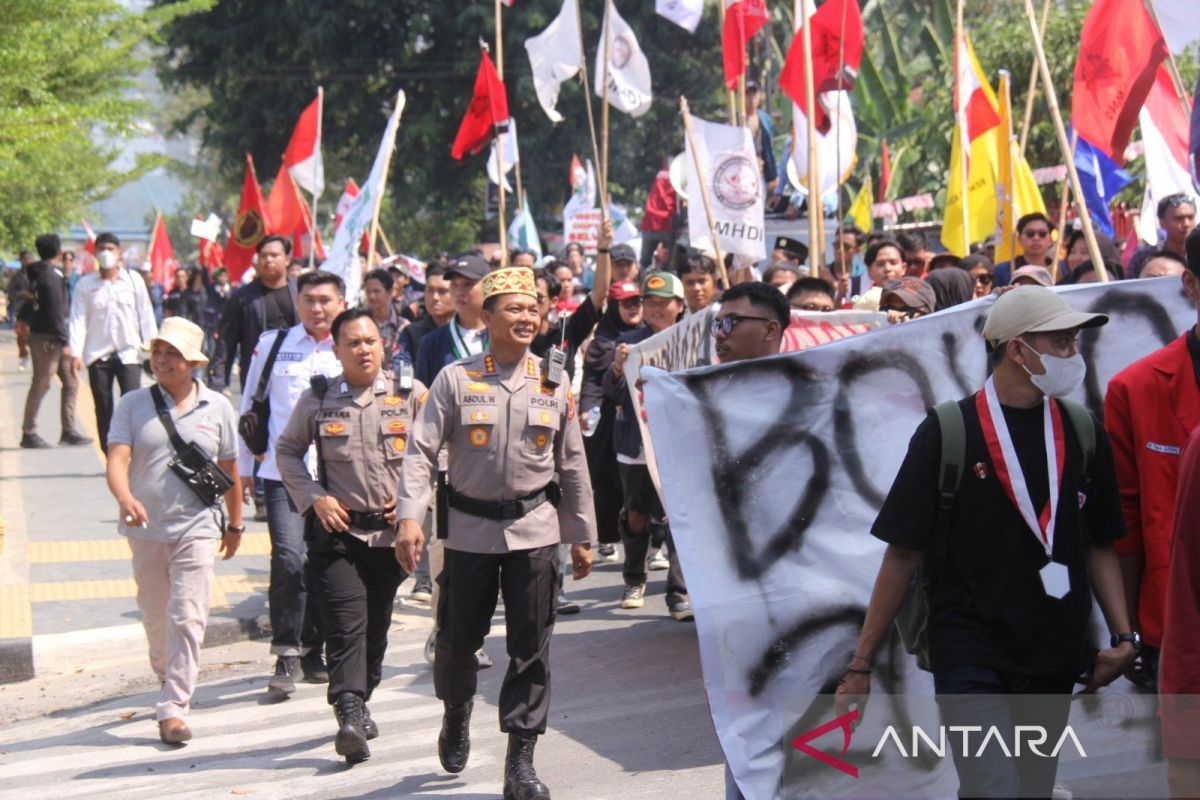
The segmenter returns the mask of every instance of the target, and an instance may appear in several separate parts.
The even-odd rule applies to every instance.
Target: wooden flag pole
[[[385,159],[382,178],[376,194],[370,231],[367,265],[369,269],[373,265],[376,255],[376,239],[380,232],[379,221],[383,197],[386,188],[388,175],[390,171],[390,165],[395,148],[393,143],[388,150]],[[395,109],[392,114],[399,114]],[[353,299],[356,304],[358,298]]]
[[[954,85],[956,112],[956,120],[960,141],[960,183],[959,188],[961,200],[960,207],[961,215],[963,256],[969,255],[970,239],[969,189],[969,155],[971,144],[969,130],[966,124],[966,113],[965,104],[967,99],[960,96],[960,75],[964,68],[973,68],[973,65],[966,65],[959,63],[966,55],[964,24],[964,0],[957,0],[956,11],[955,46],[955,57],[954,62],[956,70]]]
[[[1031,66],[1031,72],[1022,127],[1019,144],[1019,152],[1023,158],[1025,154],[1029,131],[1032,121],[1033,108],[1036,95],[1039,75],[1037,58],[1035,58]],[[1052,0],[1044,0],[1040,26],[1040,34],[1044,39]]]
[[[810,277],[818,277],[824,254],[824,243],[822,233],[823,204],[821,199],[819,166],[817,162],[817,135],[814,116],[815,102],[815,89],[813,75],[813,54],[811,29],[808,23],[808,0],[802,0],[801,32],[805,67],[805,97],[808,113],[806,113],[808,170],[808,195],[809,251]]]
[[[727,91],[729,125],[737,125],[738,114],[735,95],[737,90],[726,87]],[[723,37],[724,28],[726,16],[726,0],[718,0],[720,35]],[[722,82],[724,82],[724,75],[722,71]]]
[[[1167,51],[1167,58],[1168,70],[1184,111],[1190,118],[1192,111],[1191,99],[1182,80],[1174,55],[1168,46]],[[1148,0],[1145,4],[1157,28],[1162,32],[1163,29],[1153,2]]]
[[[681,112],[684,120],[685,134],[692,157],[699,184],[695,189],[700,195],[703,204],[713,246],[715,257],[723,285],[728,289],[731,285],[721,249],[707,190],[704,183],[704,172],[695,143],[688,103],[686,97],[680,96],[680,103]],[[693,191],[689,187],[689,194]]]
[[[387,250],[389,256],[395,255],[396,251],[386,235],[385,231],[381,227],[378,232],[384,246]]]
[[[1016,237],[1015,220],[1017,208],[1015,198],[1016,176],[1016,167],[1012,154],[1012,145],[1014,138],[1012,121],[1011,86],[1011,74],[1006,70],[999,70],[999,99],[1004,111],[1005,130],[1001,132],[1004,138],[1001,146],[1007,148],[1006,154],[999,162],[1007,167],[1003,176],[1003,197],[1000,218],[1006,228],[999,233],[1008,240],[1010,257],[1015,261],[1016,253]]]
[[[497,167],[499,180],[498,185],[498,216],[500,259],[500,267],[504,269],[508,264],[507,224],[506,215],[505,170],[504,165],[503,143],[498,130],[496,136]],[[494,0],[495,25],[496,64],[499,79],[502,84],[504,79],[503,66],[503,45],[501,0]]]
[[[612,0],[605,0],[604,32],[603,51],[602,109],[600,167],[600,203],[606,210],[609,204],[608,185],[609,128],[610,104],[608,99],[611,40],[611,16]]]
[[[736,106],[738,121],[738,125],[745,128],[748,124],[746,113],[746,78],[744,73],[738,78]]]
[[[317,236],[316,232],[317,226],[317,212],[318,194],[314,190],[311,202],[309,228],[309,252],[308,267],[311,271],[315,266],[315,255]],[[319,148],[321,144],[323,119],[323,87],[318,86],[317,135],[315,148]],[[314,159],[313,168],[313,186],[316,187],[316,162]]]
[[[598,144],[591,97],[592,89],[589,83],[586,62],[586,52],[582,32],[582,24],[578,6],[578,0],[576,0],[576,8],[577,29],[579,37],[581,59],[580,76],[585,101],[590,137],[593,153],[593,162],[599,166],[600,161]],[[601,203],[601,214],[602,222],[606,222],[608,218],[608,209],[606,203]]]
[[[1069,178],[1064,178],[1060,193],[1061,197],[1057,231],[1061,238],[1066,230],[1067,216],[1070,205],[1070,187]],[[1073,131],[1071,143],[1071,159],[1073,163],[1079,134]],[[1057,284],[1059,280],[1059,271],[1057,257],[1052,272],[1052,283]],[[1061,249],[1060,244],[1056,249],[1056,256]]]
[[[1032,0],[1025,0],[1026,15],[1028,20],[1048,105],[1054,122],[1060,147],[1063,153],[1073,194],[1077,199],[1084,197],[1079,177],[1074,161],[1074,152],[1067,135],[1038,28]],[[1084,235],[1095,270],[1101,281],[1107,282],[1109,277],[1100,252],[1090,216],[1087,212],[1085,203],[1081,203],[1081,219]]]

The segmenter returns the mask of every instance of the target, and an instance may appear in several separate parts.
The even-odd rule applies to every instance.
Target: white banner
[[[993,298],[986,298],[950,310],[797,353],[674,374],[644,368],[645,405],[666,508],[695,608],[706,692],[719,739],[736,780],[747,798],[868,796],[881,797],[930,796],[931,787],[954,777],[947,757],[914,774],[912,785],[881,785],[867,764],[858,780],[817,761],[793,743],[832,714],[809,703],[815,695],[831,692],[855,644],[885,545],[868,532],[899,467],[912,433],[934,403],[964,397],[979,389],[988,373],[985,346],[978,332]],[[1076,397],[1098,412],[1108,379],[1131,362],[1166,344],[1195,322],[1195,310],[1171,278],[1062,288],[1061,295],[1074,308],[1110,314],[1110,325],[1080,334],[1080,351],[1088,365],[1087,381]],[[905,704],[904,695],[929,695],[933,685],[894,639],[882,648],[876,667],[877,689],[894,695],[875,702]],[[840,732],[813,745],[863,766],[874,740],[844,752]],[[1140,752],[1142,737],[1149,742],[1151,730],[1126,731],[1129,752]],[[1095,758],[1080,767],[1095,775]]]
[[[594,79],[594,89],[597,96],[608,101],[613,107],[638,118],[649,110],[652,98],[649,64],[637,41],[633,31],[617,11],[614,0],[608,0],[608,8],[611,14],[612,32],[608,44],[609,59],[607,93],[604,89],[604,58],[608,19],[604,24],[597,50]]]
[[[694,34],[703,16],[704,0],[656,0],[656,13],[685,29],[690,33]]]
[[[707,195],[722,253],[734,253],[758,260],[765,258],[764,213],[762,176],[750,131],[746,128],[705,121],[693,115],[691,119],[695,151],[693,155],[693,141],[689,140],[686,147],[687,184],[691,198],[688,204],[689,245],[700,250],[714,250],[704,203],[698,194],[701,185]]]
[[[499,171],[500,163],[497,149],[498,145],[503,147],[504,187],[506,192],[512,193],[513,189],[506,176],[519,162],[519,147],[515,119],[510,119],[508,129],[500,133],[493,141],[489,151],[489,155],[486,166],[488,177],[491,183],[500,185]]]
[[[381,202],[385,187],[384,183],[400,120],[406,101],[405,93],[402,89],[397,94],[396,105],[389,119],[370,173],[349,206],[335,234],[335,238],[321,269],[339,274],[346,283],[346,301],[352,305],[357,303],[362,282],[362,273],[358,253],[363,234],[369,231],[377,204]]]
[[[578,0],[564,0],[562,8],[554,20],[539,34],[526,40],[525,45],[530,61],[536,94],[543,109],[554,123],[562,121],[563,117],[555,108],[562,83],[574,77],[583,66],[582,44],[579,37],[579,19]]]

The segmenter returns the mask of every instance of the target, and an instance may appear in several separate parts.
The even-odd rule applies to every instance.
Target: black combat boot
[[[473,699],[461,704],[445,704],[441,731],[438,740],[438,753],[441,764],[446,771],[455,774],[460,773],[466,766],[470,750],[469,726],[473,703]]]
[[[377,738],[379,734],[378,726],[371,716],[369,709],[364,700],[363,709],[363,719],[362,726],[367,739],[370,740]]]
[[[364,704],[362,698],[352,692],[345,692],[338,695],[334,703],[334,711],[339,727],[335,740],[335,750],[339,755],[344,756],[347,763],[354,764],[368,759],[370,755],[366,734],[363,728],[363,716]]]
[[[504,800],[550,800],[550,790],[538,779],[533,766],[533,754],[538,734],[509,732],[508,749],[505,764],[505,775],[503,795]]]

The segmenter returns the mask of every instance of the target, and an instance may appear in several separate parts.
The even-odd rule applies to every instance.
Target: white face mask
[[[115,268],[118,263],[118,258],[117,254],[109,250],[102,250],[97,256],[97,261],[100,268],[106,270]]]
[[[1039,355],[1045,372],[1041,375],[1035,374],[1026,367],[1022,366],[1029,375],[1034,386],[1050,397],[1065,397],[1070,395],[1081,385],[1086,374],[1086,365],[1081,355],[1077,353],[1069,357],[1060,357],[1043,354],[1022,340],[1017,340]]]

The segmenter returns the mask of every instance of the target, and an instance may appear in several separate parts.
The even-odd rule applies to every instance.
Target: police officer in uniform
[[[532,764],[536,737],[545,731],[549,700],[549,639],[554,623],[557,588],[556,545],[570,543],[573,576],[578,580],[590,573],[595,526],[589,476],[573,397],[564,377],[528,350],[540,326],[534,273],[525,267],[496,270],[483,278],[484,318],[490,345],[482,354],[460,360],[440,372],[421,407],[402,470],[397,515],[401,519],[395,554],[406,570],[414,567],[424,543],[421,524],[430,502],[439,448],[448,448],[448,519],[444,566],[441,574],[434,670],[435,691],[446,707],[437,749],[444,769],[456,774],[465,767],[469,751],[469,722],[476,685],[476,653],[488,632],[499,592],[503,595],[510,663],[499,694],[500,729],[509,734],[503,796],[515,800],[549,800],[549,790],[538,780]]]
[[[380,681],[395,593],[406,575],[394,556],[396,489],[418,402],[425,391],[406,364],[399,376],[382,370],[383,338],[368,308],[359,307],[342,312],[332,323],[333,350],[343,368],[342,375],[330,379],[319,375],[301,396],[277,444],[277,461],[284,485],[297,509],[303,509],[308,557],[320,581],[312,590],[321,592],[328,638],[326,644],[330,681],[327,693],[339,726],[334,749],[351,764],[370,758],[367,741],[379,734],[365,704]],[[313,480],[305,459],[314,440],[317,444],[318,480]]]

